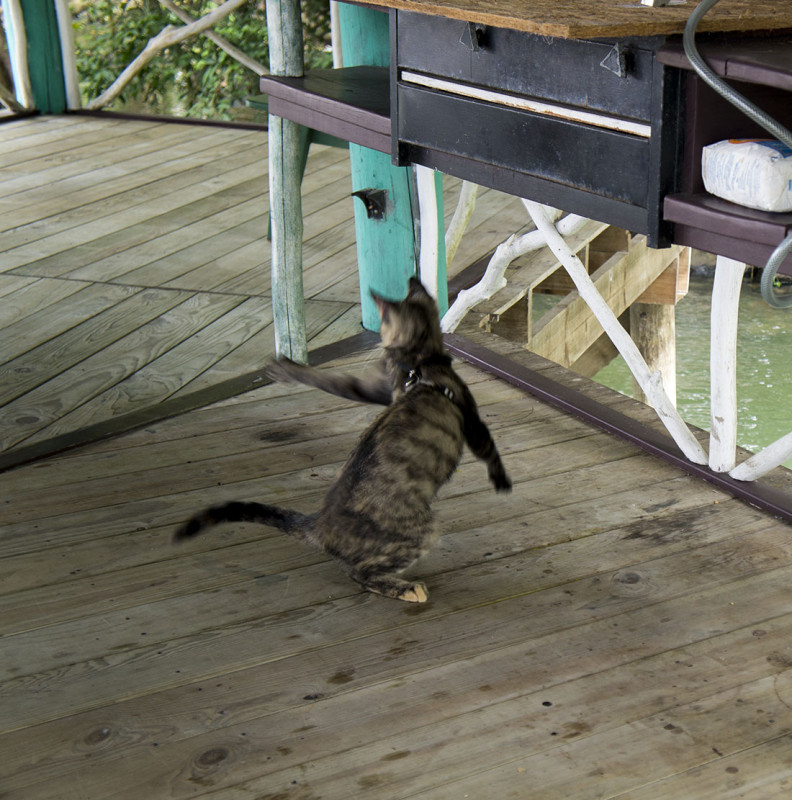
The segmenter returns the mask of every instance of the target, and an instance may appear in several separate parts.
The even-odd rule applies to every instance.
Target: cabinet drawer
[[[667,244],[670,228],[661,221],[661,197],[676,185],[681,131],[681,99],[678,72],[664,68],[655,58],[661,39],[621,40],[618,46],[611,42],[551,39],[511,30],[473,26],[460,21],[397,11],[392,18],[395,59],[391,77],[393,151],[395,162],[420,164],[647,235],[651,246]]]
[[[467,23],[457,20],[399,11],[397,25],[398,67],[519,94],[541,98],[644,121],[649,121],[651,110],[651,85],[654,55],[653,40],[620,41],[619,56],[615,52],[613,43],[550,38],[495,27],[475,26],[473,34]],[[623,67],[621,77],[612,70],[619,68]]]
[[[402,85],[399,89],[398,137],[401,142],[439,150],[457,156],[472,158],[494,166],[553,181],[627,203],[642,206],[646,204],[649,139],[596,127],[591,127],[530,112],[452,96],[416,86]]]

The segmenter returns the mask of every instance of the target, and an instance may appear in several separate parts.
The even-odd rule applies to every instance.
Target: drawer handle
[[[485,26],[475,23],[467,22],[464,27],[459,42],[468,49],[474,52],[479,51],[484,46],[485,32]]]
[[[600,62],[600,66],[611,72],[621,79],[628,75],[628,52],[618,41]]]

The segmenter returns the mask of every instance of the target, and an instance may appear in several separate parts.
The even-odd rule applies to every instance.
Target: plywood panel
[[[524,31],[541,35],[565,38],[591,38],[682,34],[692,7],[686,3],[670,5],[658,8],[615,0],[534,0],[528,5],[512,0],[496,0],[485,2],[481,0],[374,0],[373,5],[396,8]],[[779,30],[792,28],[792,8],[775,0],[731,0],[713,7],[700,26],[701,32]]]

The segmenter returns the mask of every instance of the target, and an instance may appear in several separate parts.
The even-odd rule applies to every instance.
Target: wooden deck
[[[789,527],[638,450],[462,365],[516,483],[506,498],[489,490],[482,466],[468,456],[437,505],[445,535],[416,571],[429,583],[430,601],[419,607],[362,593],[331,563],[283,535],[251,525],[227,526],[179,548],[170,543],[175,525],[198,506],[228,498],[262,498],[306,510],[313,509],[362,428],[377,412],[312,390],[273,385],[123,436],[16,469],[3,477],[1,590],[0,783],[4,800],[147,798],[443,799],[478,798],[681,800],[788,797],[792,786],[792,550]],[[363,369],[372,355],[343,358],[338,366]]]
[[[0,795],[5,800],[216,798],[220,800],[453,800],[490,798],[524,800],[708,800],[788,798],[792,792],[792,544],[790,527],[639,450],[463,363],[459,368],[472,387],[516,485],[508,497],[490,491],[483,467],[468,454],[436,506],[445,536],[414,571],[428,583],[430,602],[413,606],[360,592],[330,561],[277,532],[250,525],[225,526],[178,548],[170,542],[175,526],[198,507],[228,499],[259,499],[305,510],[314,509],[360,432],[378,411],[302,387],[266,385],[116,437],[38,460],[0,475]],[[103,150],[114,120],[30,120],[1,127],[3,219],[14,218],[1,238],[5,300],[2,346],[22,350],[5,361],[2,390],[43,369],[57,373],[23,393],[52,403],[8,401],[2,430],[36,429],[12,447],[51,433],[25,419],[60,402],[63,420],[101,393],[77,394],[80,378],[142,353],[115,397],[141,395],[150,407],[160,381],[166,397],[255,369],[267,360],[266,281],[259,273],[264,205],[254,192],[225,215],[239,235],[241,207],[252,203],[247,270],[224,272],[243,256],[223,257],[210,211],[200,217],[201,191],[182,204],[180,187],[160,207],[134,188],[152,183],[122,158],[118,140]],[[311,236],[317,262],[305,270],[311,309],[328,309],[320,345],[356,329],[354,255],[340,226]],[[263,134],[134,124],[129,144],[168,159],[177,147],[196,148],[194,168],[208,197],[220,153],[248,141],[247,178],[262,164]],[[143,345],[171,328],[191,328],[197,311],[232,298],[252,303],[247,336],[223,357],[210,321],[178,339],[210,362],[190,378],[186,359],[156,362],[180,347]],[[647,408],[514,347],[493,344],[528,366],[642,420]],[[480,201],[475,246],[483,248],[519,220],[496,196]],[[304,190],[326,173],[345,172],[337,152],[317,149]],[[138,309],[102,318],[108,310],[147,294],[168,299],[147,317]],[[338,357],[331,367],[364,371],[377,353],[359,349]],[[128,187],[91,200],[107,157],[106,177]],[[72,173],[73,211],[55,188]],[[328,202],[309,225],[341,212]],[[139,196],[141,219],[121,200]],[[39,142],[41,162],[22,154]],[[118,213],[118,232],[99,221]],[[173,166],[176,183],[196,178]],[[73,357],[82,339],[93,352]],[[88,301],[107,290],[106,306]],[[53,368],[48,353],[70,364]],[[789,472],[772,478],[789,488]],[[228,197],[248,196],[238,185]]]
[[[27,118],[0,126],[0,452],[25,447],[36,453],[74,440],[73,432],[106,423],[101,433],[168,412],[172,408],[201,404],[214,387],[220,394],[238,391],[234,379],[260,369],[274,353],[269,275],[267,145],[266,132],[137,120],[69,116]],[[305,225],[304,277],[311,349],[361,330],[350,175],[346,150],[313,147],[303,185]],[[458,251],[457,266],[473,262],[528,220],[518,201],[495,192],[482,192],[469,234]],[[453,211],[456,181],[449,181],[449,217]]]

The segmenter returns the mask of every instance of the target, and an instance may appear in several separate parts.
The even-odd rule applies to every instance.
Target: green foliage
[[[161,51],[126,88],[111,108],[142,107],[153,113],[168,113],[201,118],[232,119],[234,108],[240,107],[247,96],[258,93],[258,76],[238,62],[204,36],[198,36]],[[81,90],[86,101],[101,94],[142,50],[148,41],[166,27],[184,24],[154,0],[87,0],[81,4],[73,3],[77,61]],[[266,17],[263,0],[252,0],[219,23],[213,30],[251,58],[268,65]],[[327,0],[304,0],[303,13],[306,23],[306,66],[327,66],[330,60],[326,45],[329,34],[329,5]],[[212,0],[177,0],[180,7],[195,19],[221,4]]]

